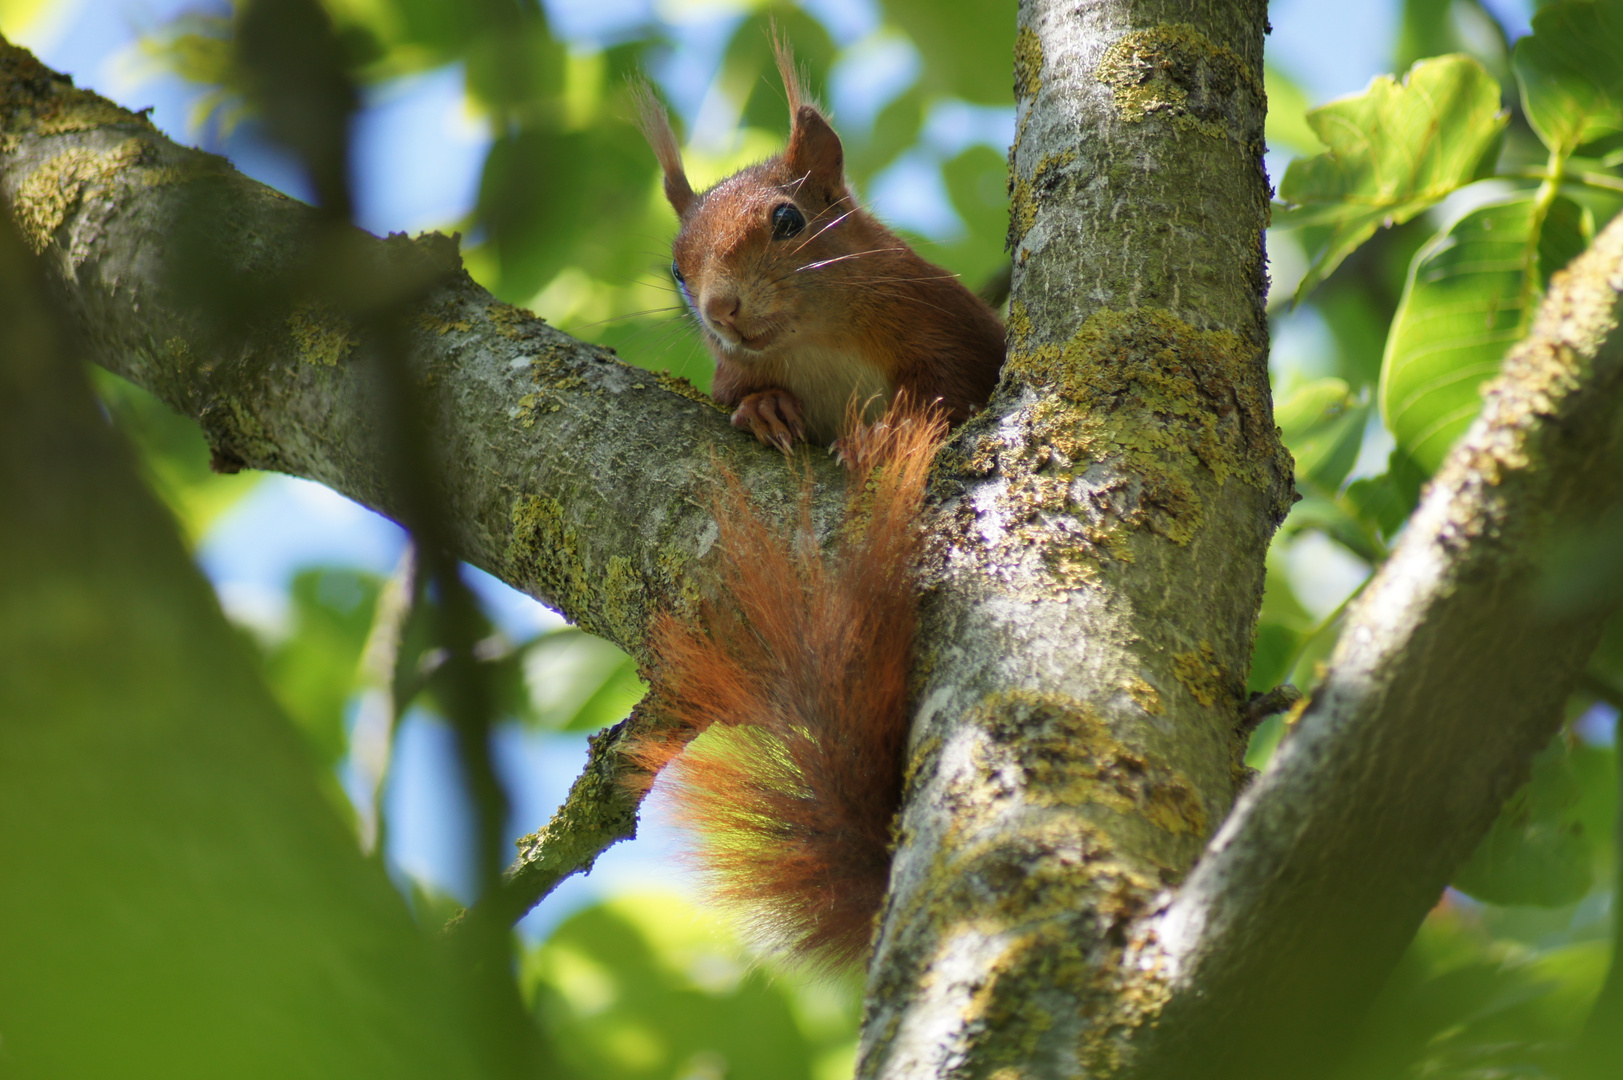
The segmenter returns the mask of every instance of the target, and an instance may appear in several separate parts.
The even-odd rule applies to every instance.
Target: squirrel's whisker
[[[888,247],[855,252],[803,265],[794,269],[794,273],[798,273],[803,271],[819,269],[837,263],[863,256],[877,254],[883,252],[907,250],[905,247]]]

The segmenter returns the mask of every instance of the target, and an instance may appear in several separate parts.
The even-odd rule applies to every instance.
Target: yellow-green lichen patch
[[[1141,808],[1146,820],[1163,831],[1175,835],[1191,835],[1205,837],[1209,822],[1203,805],[1193,787],[1183,777],[1173,774],[1149,786]]]
[[[647,614],[648,588],[643,576],[629,559],[619,555],[609,557],[603,577],[598,602],[602,620],[613,632],[613,640],[626,642],[639,640]]]
[[[538,413],[557,412],[562,408],[561,402],[543,393],[533,392],[521,396],[518,402],[518,416],[521,427],[530,428],[534,426]]]
[[[0,154],[12,154],[21,144],[21,137],[13,134],[4,133],[0,133]]]
[[[1080,1076],[1116,1076],[1123,1069],[1121,1033],[1135,1031],[1156,1022],[1171,995],[1169,976],[1161,963],[1121,965],[1121,952],[1113,952],[1109,957],[1110,962],[1096,969],[1092,982],[1090,1022],[1083,1026],[1075,1054],[1081,1065]],[[1135,942],[1141,953],[1145,943]]]
[[[666,391],[700,404],[707,405],[720,411],[728,411],[686,379],[667,370],[652,373],[655,383]]]
[[[521,340],[530,336],[544,321],[527,309],[500,302],[494,302],[487,305],[486,313],[497,333],[512,340]]]
[[[539,353],[529,358],[529,376],[538,389],[524,395],[518,401],[517,416],[522,426],[532,428],[540,415],[561,411],[566,400],[566,392],[578,389],[585,385],[585,381],[568,362],[571,352],[560,344],[549,344]]]
[[[1172,658],[1173,674],[1190,692],[1203,707],[1211,707],[1230,696],[1228,673],[1216,658],[1215,652],[1209,641],[1203,639],[1195,650],[1174,654]]]
[[[35,253],[41,253],[50,245],[56,231],[78,205],[88,188],[107,185],[122,172],[141,160],[147,146],[142,140],[131,138],[111,149],[99,151],[78,146],[48,159],[24,179],[12,201],[14,215],[27,243]]]
[[[1196,27],[1186,24],[1168,24],[1126,34],[1106,49],[1094,77],[1111,88],[1118,113],[1128,122],[1140,122],[1153,115],[1169,118],[1178,127],[1212,137],[1224,137],[1223,111],[1228,101],[1241,91],[1250,92],[1258,102],[1263,101],[1263,91],[1255,71],[1237,53],[1205,36]]]
[[[1033,325],[1023,302],[1019,298],[1011,299],[1007,327],[1011,348],[1023,346],[1033,333]]]
[[[297,304],[285,321],[298,356],[304,362],[321,366],[335,366],[359,344],[350,322],[319,301],[303,301]]]
[[[1149,715],[1161,715],[1164,710],[1159,691],[1151,684],[1142,678],[1134,676],[1126,681],[1125,688],[1129,696]]]
[[[649,587],[632,562],[613,556],[600,571],[586,566],[579,532],[568,520],[558,499],[543,496],[525,496],[515,502],[511,517],[513,531],[505,555],[516,579],[531,584],[584,630],[630,648],[638,646],[648,606]]]
[[[554,498],[530,496],[517,500],[512,513],[513,533],[506,553],[508,562],[521,579],[533,582],[572,617],[585,607],[590,595],[590,576],[581,563],[579,538],[575,528],[566,521],[560,503]]]
[[[470,320],[458,316],[456,301],[448,301],[437,308],[419,313],[416,321],[423,330],[442,336],[452,332],[465,332],[471,330],[473,325]]]
[[[1175,772],[1150,766],[1144,757],[1121,743],[1088,703],[1062,695],[1030,692],[1006,692],[989,698],[980,705],[981,725],[991,738],[990,754],[1017,764],[1024,779],[1023,797],[1030,805],[1052,807],[1100,806],[1120,814],[1142,818],[1173,835],[1204,834],[1207,819],[1191,784]]]
[[[113,125],[135,125],[152,132],[157,130],[146,116],[129,111],[87,90],[69,86],[54,96],[54,108],[39,117],[35,130],[39,135],[52,135],[92,130]]]
[[[125,110],[55,74],[25,49],[12,45],[0,36],[0,120],[9,130],[49,135],[85,131],[112,125],[136,125],[150,131],[156,129],[144,115]]]
[[[654,561],[656,580],[651,584],[669,605],[669,610],[679,618],[685,617],[696,610],[703,593],[688,571],[692,561],[691,554],[676,545],[661,545],[656,552]]]
[[[1086,955],[1076,932],[1055,933],[1056,927],[1046,926],[1014,938],[993,962],[987,976],[965,1006],[959,1018],[963,1029],[971,1033],[971,1042],[979,1047],[976,1058],[981,1067],[995,1067],[998,1074],[1021,1076],[1020,1068],[1029,1066],[1056,1020],[1049,1011],[1035,1003],[1041,998],[1031,990],[1074,990],[1085,981],[1087,970]]]
[[[198,152],[189,152],[165,164],[143,168],[139,175],[139,182],[148,187],[159,187],[187,183],[195,180],[235,175],[235,171],[227,160],[216,155]]]
[[[1077,152],[1072,148],[1059,153],[1049,154],[1040,159],[1029,179],[1020,176],[1015,172],[1011,172],[1012,182],[1011,187],[1009,247],[1017,246],[1035,223],[1040,196],[1055,188],[1058,170],[1077,160]]]
[[[1143,491],[1136,501],[1143,520],[1158,532],[1182,544],[1192,538],[1202,510],[1190,465],[1203,465],[1220,484],[1235,477],[1265,492],[1281,488],[1277,478],[1288,475],[1288,459],[1276,433],[1257,347],[1230,331],[1197,329],[1162,309],[1140,309],[1124,312],[1102,309],[1089,317],[1067,344],[1012,348],[1004,373],[1049,390],[1074,408],[1075,444],[1094,454],[1125,457],[1128,472],[1142,479]]]
[[[1035,97],[1042,87],[1041,73],[1044,61],[1041,39],[1030,27],[1023,26],[1018,29],[1014,49],[1014,93],[1017,102]]]
[[[1056,1018],[1039,1004],[1057,991],[1069,1004],[1065,1008],[1091,1013],[1106,1004],[1101,989],[1116,978],[1110,930],[1102,934],[1098,915],[1114,926],[1122,926],[1140,914],[1157,889],[1156,881],[1109,857],[1088,858],[1080,863],[1050,856],[1038,873],[1052,882],[1043,887],[1058,903],[1047,905],[1041,919],[1022,919],[1023,930],[1003,938],[1001,951],[984,967],[982,977],[959,1017],[976,1061],[993,1075],[1071,1075],[1032,1066],[1068,1057],[1063,1048],[1050,1046]],[[943,944],[948,951],[954,943],[948,938]]]

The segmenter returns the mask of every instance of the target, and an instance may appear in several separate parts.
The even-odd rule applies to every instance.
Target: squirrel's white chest
[[[854,400],[862,409],[866,419],[871,420],[883,412],[893,391],[888,379],[857,352],[813,346],[799,349],[776,365],[783,387],[796,395],[802,403],[808,438],[827,445],[840,435],[850,403]]]

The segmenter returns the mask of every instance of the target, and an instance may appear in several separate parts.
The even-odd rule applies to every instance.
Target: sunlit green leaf
[[[1270,150],[1287,149],[1297,154],[1310,155],[1321,153],[1324,147],[1306,118],[1309,99],[1297,82],[1272,65],[1265,65],[1265,83],[1268,100],[1268,110],[1265,123],[1265,137]]]
[[[1531,780],[1507,802],[1498,819],[1466,865],[1455,876],[1455,886],[1475,897],[1495,903],[1557,906],[1575,901],[1587,892],[1592,882],[1592,863],[1588,843],[1574,812],[1584,793],[1563,738],[1558,737],[1534,762]]]
[[[1292,660],[1303,635],[1313,624],[1313,619],[1295,596],[1276,550],[1271,547],[1268,559],[1263,602],[1259,617],[1248,689],[1253,692],[1265,692],[1287,680]]]
[[[725,932],[675,897],[631,897],[582,911],[564,921],[543,944],[528,951],[522,960],[520,980],[549,1029],[555,1031],[578,1075],[604,1080],[664,1080],[669,1077],[723,1076],[733,1080],[811,1080],[814,1061],[854,1035],[851,1015],[834,1031],[809,1032],[796,1015],[801,1011],[793,983],[772,977],[743,957]]]
[[[1564,0],[1544,6],[1533,18],[1533,34],[1522,38],[1514,49],[1513,63],[1528,120],[1548,147],[1565,156],[1584,144],[1623,132],[1623,5],[1611,0]]]
[[[622,720],[646,692],[646,686],[637,676],[635,661],[610,643],[572,628],[565,628],[540,637],[525,648],[524,669],[534,709],[532,715],[543,726],[557,730],[591,731]]]
[[[1280,187],[1280,197],[1291,207],[1274,215],[1277,226],[1324,225],[1331,227],[1296,295],[1301,298],[1381,226],[1407,221],[1457,188],[1489,173],[1507,117],[1500,109],[1500,86],[1476,60],[1462,56],[1447,56],[1417,63],[1400,84],[1387,75],[1375,78],[1363,94],[1330,103],[1307,114],[1307,120],[1329,151],[1317,156],[1292,162]]]
[[[1430,472],[1480,409],[1479,386],[1497,372],[1505,351],[1523,335],[1542,286],[1544,258],[1562,258],[1583,246],[1580,211],[1568,199],[1556,198],[1546,210],[1532,193],[1474,210],[1422,249],[1415,259],[1405,293],[1388,337],[1379,397],[1385,422],[1402,448]]]
[[[1308,529],[1315,529],[1324,533],[1358,557],[1372,564],[1380,563],[1387,555],[1376,530],[1358,516],[1355,507],[1342,497],[1323,493],[1310,486],[1293,508],[1283,528],[1284,535],[1294,535]]]

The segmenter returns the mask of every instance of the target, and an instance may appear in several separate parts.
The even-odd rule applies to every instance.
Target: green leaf
[[[365,859],[322,793],[321,773],[263,685],[247,647],[223,620],[217,600],[182,547],[171,519],[144,488],[71,357],[52,355],[43,290],[31,288],[32,262],[8,224],[0,226],[0,498],[7,520],[0,532],[0,812],[0,957],[0,1009],[7,1076],[204,1078],[236,1075],[431,1078],[510,1076],[487,1066],[471,1023],[475,1005],[418,928],[379,864]]]
[[[850,1011],[837,1032],[810,1032],[798,1018],[793,983],[746,961],[723,928],[673,895],[623,898],[578,912],[558,926],[545,943],[525,952],[519,977],[575,1075],[602,1080],[650,1080],[667,1077],[723,1076],[745,1080],[811,1080],[813,1060],[832,1043],[855,1036]]]
[[[196,422],[180,415],[145,390],[104,369],[94,366],[90,371],[97,395],[119,429],[137,448],[144,480],[173,512],[189,542],[195,543],[219,516],[252,490],[265,474],[252,470],[226,475],[211,470],[209,446]]]
[[[1285,535],[1292,536],[1310,529],[1321,531],[1366,562],[1377,564],[1385,560],[1387,553],[1375,530],[1357,516],[1350,503],[1341,498],[1322,494],[1310,488],[1294,506],[1282,530]]]
[[[1576,811],[1585,792],[1570,759],[1564,736],[1558,736],[1534,761],[1531,780],[1508,801],[1489,832],[1465,866],[1455,875],[1455,886],[1481,900],[1502,905],[1523,904],[1553,907],[1575,902],[1587,893],[1593,880],[1591,851]]]
[[[570,627],[544,635],[526,646],[525,673],[534,705],[534,714],[542,726],[556,730],[591,731],[623,719],[648,690],[637,676],[635,661],[611,644]]]
[[[1315,157],[1291,162],[1279,192],[1289,208],[1274,215],[1277,226],[1325,225],[1330,227],[1296,293],[1299,300],[1381,226],[1405,222],[1458,188],[1490,173],[1507,116],[1500,108],[1500,86],[1477,60],[1456,54],[1416,63],[1400,85],[1389,76],[1376,77],[1363,94],[1336,101],[1308,113],[1306,120],[1329,150]]]
[[[1343,496],[1358,520],[1386,541],[1391,540],[1415,507],[1389,473],[1376,477],[1359,479],[1348,486]]]
[[[1298,154],[1311,155],[1323,152],[1323,145],[1307,121],[1308,98],[1297,82],[1276,68],[1265,63],[1265,84],[1268,101],[1268,109],[1265,122],[1265,139],[1270,149],[1286,149]]]
[[[1314,620],[1294,595],[1276,547],[1271,547],[1268,555],[1263,603],[1260,611],[1248,687],[1253,692],[1265,692],[1285,681],[1289,676],[1292,661],[1303,635],[1313,626]]]
[[[1590,0],[1564,0],[1544,7],[1532,20],[1533,34],[1521,39],[1514,49],[1513,64],[1528,121],[1552,152],[1567,156],[1580,146],[1623,131],[1623,4]]]
[[[336,764],[346,751],[344,720],[345,706],[356,687],[357,667],[370,630],[380,583],[374,576],[347,569],[314,569],[297,574],[289,591],[293,607],[293,633],[268,651],[266,669],[278,700],[298,724],[321,761],[330,766]]]
[[[935,94],[959,97],[977,103],[1007,105],[1013,100],[1010,60],[1014,51],[1018,7],[1014,0],[882,0],[883,13],[906,31],[920,51],[922,62],[921,82],[926,90]]]
[[[1506,349],[1522,338],[1545,276],[1541,264],[1546,255],[1582,247],[1581,212],[1562,196],[1552,201],[1547,212],[1530,192],[1471,212],[1418,252],[1387,341],[1379,395],[1383,418],[1399,444],[1426,472],[1434,471],[1451,445],[1480,409],[1479,385],[1496,374]]]
[[[1296,477],[1328,493],[1336,492],[1357,460],[1369,411],[1369,403],[1360,401],[1343,380],[1331,378],[1314,381],[1301,387],[1276,409],[1275,416],[1283,441],[1294,457]]]

